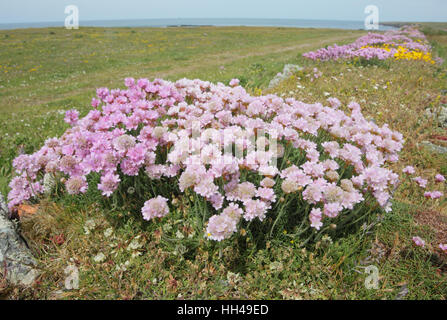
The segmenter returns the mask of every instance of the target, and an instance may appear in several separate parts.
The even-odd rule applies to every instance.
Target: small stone
[[[442,106],[437,110],[432,110],[428,107],[425,111],[424,114],[428,119],[435,118],[437,125],[443,128],[447,128],[447,107],[443,106]]]
[[[438,121],[439,125],[443,128],[447,128],[447,107],[441,107],[441,108],[438,114]]]
[[[431,151],[437,153],[442,154],[446,154],[447,152],[447,147],[443,147],[443,146],[436,145],[428,141],[422,141],[421,144],[422,145]]]
[[[98,253],[93,259],[95,262],[99,263],[103,262],[106,258],[106,256],[101,252],[102,253]]]
[[[110,237],[113,233],[113,229],[114,228],[110,227],[104,231],[104,235],[106,238]]]

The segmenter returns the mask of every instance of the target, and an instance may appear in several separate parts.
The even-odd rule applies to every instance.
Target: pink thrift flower
[[[230,237],[236,230],[236,221],[229,216],[224,214],[220,215],[215,215],[210,218],[208,222],[207,231],[206,229],[206,234],[208,238],[216,241],[221,241]]]
[[[216,210],[217,210],[221,209],[223,204],[224,198],[221,194],[217,192],[218,193],[216,193],[207,199],[213,206]]]
[[[241,216],[247,220],[264,219],[273,202],[285,193],[300,192],[303,200],[321,209],[313,209],[306,218],[314,229],[321,229],[323,217],[336,217],[345,209],[347,217],[357,203],[364,201],[364,192],[371,192],[385,211],[390,209],[392,195],[399,181],[399,176],[389,169],[389,164],[397,161],[399,152],[403,146],[403,136],[386,125],[379,127],[372,121],[365,119],[358,103],[352,102],[347,106],[352,112],[346,113],[340,109],[340,100],[329,98],[327,103],[308,104],[291,98],[284,98],[271,94],[263,96],[251,96],[234,78],[229,86],[198,80],[183,79],[173,82],[157,79],[153,80],[125,78],[125,89],[97,88],[97,97],[92,100],[92,110],[81,120],[76,110],[68,111],[64,119],[73,126],[59,139],[49,139],[41,149],[30,155],[19,155],[13,162],[17,176],[12,179],[8,198],[10,207],[17,205],[42,193],[42,173],[69,176],[65,183],[67,192],[74,194],[86,192],[88,175],[94,172],[102,176],[97,187],[108,198],[120,185],[120,178],[143,175],[162,183],[201,197],[210,203],[208,209],[223,212],[210,219],[207,230],[208,238],[220,241],[232,235]],[[164,198],[158,197],[147,201],[142,209],[143,218],[148,219],[167,214],[169,209]],[[279,171],[273,162],[287,154],[301,154],[299,158],[292,157],[288,167]],[[347,56],[378,57],[386,58],[386,54],[374,50]],[[382,34],[362,39],[382,44]],[[317,144],[311,136],[317,136],[324,132],[325,142]],[[425,194],[431,198],[440,197],[439,190]],[[427,181],[419,177],[415,180],[425,188]],[[345,166],[352,166],[354,171],[345,170]],[[333,54],[341,47],[329,49]],[[200,136],[191,138],[197,130]],[[315,78],[321,74],[315,69]],[[281,179],[272,179],[280,173]],[[408,173],[416,171],[407,168]]]
[[[272,179],[268,177],[267,177],[263,179],[260,183],[261,186],[265,188],[272,188],[275,184],[275,180]]]
[[[445,182],[446,180],[444,176],[440,174],[437,174],[435,177],[435,181],[438,182]]]
[[[425,192],[424,194],[424,197],[434,199],[438,199],[442,197],[443,195],[443,193],[439,191],[433,191],[429,192]]]
[[[85,176],[74,176],[67,180],[65,184],[68,193],[73,195],[86,192],[88,187]]]
[[[311,223],[311,227],[315,228],[316,230],[320,230],[321,226],[323,226],[323,223],[321,222],[322,218],[322,214],[321,209],[317,208],[315,208],[311,210],[309,217],[309,219]]]
[[[103,195],[109,197],[111,196],[118,186],[120,179],[118,175],[114,175],[113,173],[107,173],[107,174],[101,177],[101,181],[98,185],[98,189],[101,190]]]
[[[270,202],[274,202],[276,198],[276,196],[273,189],[269,188],[258,188],[256,192],[256,196],[262,199]]]
[[[157,196],[156,198],[153,198],[145,202],[145,203],[142,209],[142,214],[144,219],[146,220],[150,220],[157,217],[161,218],[169,214],[169,208],[167,204],[168,199],[165,198],[161,196]]]
[[[331,203],[328,203],[324,205],[324,214],[329,217],[333,218],[337,216],[343,209],[343,208],[339,203],[335,202]]]
[[[415,170],[413,166],[409,166],[405,167],[402,171],[402,172],[410,175],[415,173]]]
[[[65,116],[64,121],[69,124],[73,126],[74,125],[75,125],[79,118],[79,113],[77,110],[73,109],[72,110],[68,110],[65,114]]]
[[[238,86],[240,82],[239,79],[232,79],[229,84],[232,88],[233,87]]]
[[[447,244],[439,244],[439,248],[445,253],[447,254]]]
[[[419,186],[419,187],[424,188],[426,187],[428,181],[427,180],[420,177],[417,177],[412,179],[417,182]]]
[[[245,220],[250,221],[257,217],[259,220],[263,221],[266,215],[266,213],[269,208],[269,206],[264,202],[260,200],[249,200],[244,202],[245,206],[245,212],[244,216]]]
[[[130,88],[134,86],[135,86],[135,79],[130,77],[129,78],[125,78],[125,82],[124,80],[126,87]]]
[[[415,237],[412,238],[412,239],[416,246],[425,247],[425,241],[421,238],[417,236]]]
[[[99,106],[100,102],[101,101],[95,98],[92,98],[91,102],[91,106],[94,108],[97,108]]]

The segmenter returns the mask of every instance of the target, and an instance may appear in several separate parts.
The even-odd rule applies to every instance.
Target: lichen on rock
[[[0,274],[4,277],[13,285],[19,285],[30,286],[34,281],[39,273],[36,267],[36,262],[25,242],[18,233],[16,224],[8,218],[8,209],[2,194],[0,192],[0,267],[1,265]]]

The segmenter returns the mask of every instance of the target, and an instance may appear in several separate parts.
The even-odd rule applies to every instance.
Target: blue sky
[[[380,21],[447,21],[447,0],[441,0],[283,0],[144,0],[18,0],[0,0],[0,23],[64,21],[65,17],[64,10],[65,6],[72,4],[78,6],[80,20],[150,19],[157,18],[269,18],[351,20],[361,21],[365,18],[364,9],[367,5],[378,5],[380,16]]]

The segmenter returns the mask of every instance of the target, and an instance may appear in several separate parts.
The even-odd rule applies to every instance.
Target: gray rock
[[[443,106],[439,106],[441,107],[437,110],[433,110],[433,111],[428,108],[424,112],[426,117],[428,118],[432,118],[434,117],[436,122],[439,126],[443,128],[447,128],[447,107]]]
[[[422,145],[427,148],[431,151],[436,153],[445,154],[447,153],[447,147],[443,147],[443,146],[436,145],[428,141],[422,141],[421,144]]]
[[[28,286],[32,284],[39,273],[36,268],[36,262],[29,249],[18,233],[16,224],[8,219],[8,209],[2,194],[0,192],[0,259],[1,273],[11,284]]]
[[[446,128],[447,128],[447,107],[441,107],[441,108],[438,114],[438,122],[441,127]]]

